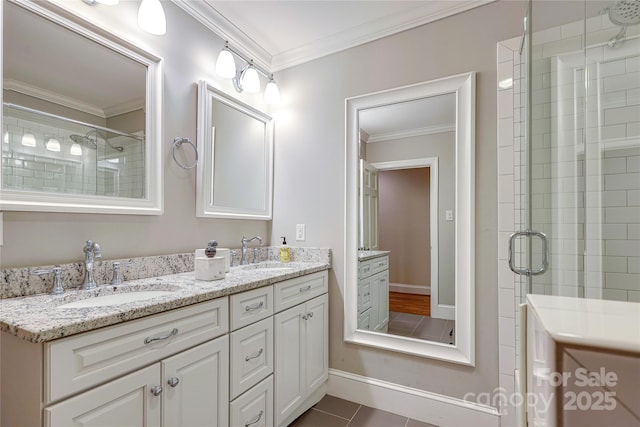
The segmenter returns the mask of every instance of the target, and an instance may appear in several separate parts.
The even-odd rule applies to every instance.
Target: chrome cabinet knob
[[[155,396],[159,396],[162,393],[163,389],[161,386],[155,386],[150,389],[151,393]]]
[[[179,378],[175,377],[170,377],[167,382],[172,387],[176,387],[179,383]]]

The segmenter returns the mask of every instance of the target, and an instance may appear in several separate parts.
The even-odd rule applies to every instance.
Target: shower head
[[[97,149],[98,135],[98,129],[94,130],[90,130],[86,135],[71,134],[70,137],[73,141],[88,148],[93,149]],[[120,152],[124,151],[124,147],[120,146],[113,146],[106,137],[104,140],[108,146],[115,150]],[[95,138],[89,135],[95,132]]]
[[[95,140],[88,137],[89,136],[83,135],[73,134],[69,136],[74,142],[91,149],[97,149],[97,144]]]
[[[621,26],[620,31],[608,41],[608,46],[615,49],[623,40],[626,35],[626,29],[628,26],[637,25],[640,23],[640,0],[619,0],[612,6],[607,9],[610,21],[616,25]]]

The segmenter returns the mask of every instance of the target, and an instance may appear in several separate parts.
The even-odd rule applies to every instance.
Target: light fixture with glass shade
[[[9,132],[7,132],[9,131],[5,132],[3,140],[4,143],[7,144],[9,143]]]
[[[218,56],[216,63],[216,73],[222,77],[227,78],[234,78],[236,75],[236,67],[235,60],[231,51],[229,50],[228,43],[226,43],[224,48]]]
[[[36,145],[36,140],[34,135],[30,133],[24,133],[21,142],[23,146],[30,147],[35,147]]]
[[[274,80],[271,74],[270,80],[267,84],[264,94],[264,100],[266,104],[278,104],[280,101],[280,96],[279,89]]]
[[[49,151],[56,152],[60,152],[61,150],[60,142],[55,138],[50,138],[45,144],[46,149]]]
[[[248,59],[236,50],[229,46],[228,40],[223,49],[218,56],[216,63],[216,73],[220,76],[226,78],[232,78],[235,89],[240,92],[256,93],[260,91],[260,80],[259,73],[270,79],[265,89],[264,98],[266,104],[275,104],[279,102],[280,98],[279,90],[275,82],[272,74],[255,64],[252,59]],[[246,63],[246,64],[237,71],[234,55]]]
[[[80,156],[83,154],[82,147],[77,143],[73,143],[70,148],[69,154],[76,156]]]
[[[166,17],[162,6],[159,0],[142,0],[138,12],[138,26],[142,29],[154,35],[164,35],[166,32]]]

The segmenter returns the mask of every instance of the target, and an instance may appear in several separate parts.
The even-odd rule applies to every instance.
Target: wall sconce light
[[[166,32],[166,17],[162,6],[159,0],[142,0],[138,10],[137,22],[139,27],[145,31],[155,35],[164,35]],[[111,6],[119,3],[119,0],[82,0],[87,4],[93,6],[97,4],[102,4]]]
[[[232,78],[235,89],[240,92],[256,93],[260,91],[260,82],[259,73],[270,79],[265,89],[264,100],[266,104],[277,104],[280,100],[279,90],[273,78],[273,75],[260,67],[254,64],[253,59],[249,60],[237,51],[230,47],[227,41],[225,46],[218,56],[216,63],[216,73],[220,76],[226,78]],[[235,62],[234,55],[246,63],[245,66],[237,70]]]
[[[83,152],[82,151],[82,147],[77,143],[73,143],[70,148],[69,154],[76,156],[81,156]]]
[[[60,152],[61,150],[60,142],[56,139],[55,138],[51,138],[46,142],[45,146],[47,150],[54,152]]]
[[[34,135],[30,133],[24,133],[21,142],[23,146],[31,147],[35,147],[36,145],[36,140]]]
[[[159,0],[142,0],[138,12],[138,26],[142,29],[154,35],[164,35],[166,32],[166,17],[162,6]]]

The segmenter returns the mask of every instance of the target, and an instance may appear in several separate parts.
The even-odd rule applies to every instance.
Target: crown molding
[[[139,110],[145,109],[145,98],[139,98],[133,100],[114,105],[106,108],[104,110],[105,117],[108,118],[120,115]]]
[[[64,96],[58,93],[22,82],[12,79],[5,79],[3,82],[3,90],[11,90],[22,94],[40,99],[70,108],[103,118],[107,117],[103,109],[98,107],[78,100],[70,97]]]
[[[455,125],[451,123],[451,125],[435,126],[392,132],[371,135],[366,142],[371,143],[394,140],[412,137],[436,134],[455,131]]]
[[[180,0],[172,0],[173,3],[224,40],[229,42],[231,46],[249,59],[253,59],[256,64],[267,70],[271,71],[271,66],[272,58],[271,54],[245,33],[221,14],[210,4],[206,1]]]
[[[372,41],[462,12],[497,0],[464,0],[452,2],[443,8],[441,2],[437,5],[429,2],[422,6],[403,13],[384,17],[376,21],[366,23],[343,32],[333,35],[322,40],[312,42],[293,49],[275,54],[270,53],[220,13],[206,0],[199,1],[185,0],[171,0],[175,4],[224,40],[228,41],[237,50],[270,72],[275,72]]]
[[[453,2],[443,9],[441,1],[438,6],[429,2],[423,6],[400,13],[384,17],[375,21],[365,23],[321,40],[306,44],[294,49],[273,55],[271,66],[272,72],[283,70],[306,62],[363,44],[441,19],[494,1],[496,0],[470,0]]]

